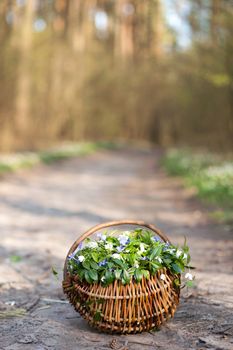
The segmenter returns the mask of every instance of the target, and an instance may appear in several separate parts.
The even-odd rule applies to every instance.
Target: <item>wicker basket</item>
[[[114,333],[135,333],[149,330],[159,326],[165,321],[173,316],[179,301],[179,288],[174,287],[173,281],[177,277],[165,268],[159,270],[155,276],[152,276],[148,279],[142,278],[141,282],[137,283],[133,281],[128,285],[123,285],[120,281],[116,280],[106,288],[99,284],[90,284],[80,281],[77,276],[71,276],[67,269],[68,256],[76,249],[79,243],[91,235],[102,229],[116,226],[123,227],[126,225],[135,226],[149,229],[166,242],[169,240],[162,232],[153,226],[140,221],[123,221],[111,222],[95,226],[84,234],[77,240],[73,244],[67,255],[64,267],[64,272],[63,289],[70,302],[90,325],[102,331]],[[161,274],[165,274],[165,280],[160,279]]]

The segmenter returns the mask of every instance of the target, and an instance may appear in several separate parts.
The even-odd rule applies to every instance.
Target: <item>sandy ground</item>
[[[207,210],[192,196],[192,192],[184,189],[178,180],[169,178],[163,173],[158,164],[159,155],[156,151],[125,149],[126,150],[102,151],[92,155],[60,162],[50,166],[42,166],[29,170],[24,170],[13,175],[0,179],[0,349],[14,350],[71,349],[110,349],[110,344],[114,337],[117,341],[117,348],[140,349],[233,349],[233,236],[228,227],[216,223],[208,219]],[[183,290],[180,305],[173,319],[161,327],[160,331],[127,336],[117,336],[102,334],[90,328],[66,301],[61,288],[63,262],[67,252],[74,240],[85,230],[98,223],[125,218],[140,219],[156,225],[164,231],[174,243],[182,243],[185,234],[191,247],[192,263],[196,268],[196,288],[188,291]],[[51,265],[60,272],[57,280],[51,273]]]

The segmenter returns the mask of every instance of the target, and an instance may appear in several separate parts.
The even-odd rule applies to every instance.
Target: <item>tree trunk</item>
[[[23,145],[23,139],[29,137],[28,133],[29,129],[30,119],[30,100],[31,102],[30,93],[31,82],[30,75],[30,55],[32,43],[32,30],[34,11],[34,1],[31,0],[26,2],[25,7],[25,11],[22,20],[21,26],[18,32],[13,34],[18,36],[18,50],[19,54],[18,67],[17,88],[16,103],[16,118],[15,122],[16,128],[16,132],[18,133],[19,139],[20,144]]]
[[[134,20],[135,6],[132,1],[122,0],[118,0],[116,3],[116,20],[115,43],[115,52],[116,56],[119,56],[125,58],[129,58],[133,56],[134,52]]]

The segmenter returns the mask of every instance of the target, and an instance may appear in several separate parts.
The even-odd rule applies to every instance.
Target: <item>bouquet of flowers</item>
[[[122,231],[118,235],[116,231],[108,231],[97,234],[96,239],[92,239],[88,238],[82,242],[72,254],[68,256],[68,271],[72,276],[76,276],[81,281],[85,281],[89,284],[100,283],[104,286],[107,286],[116,280],[120,280],[124,286],[132,282],[137,283],[141,281],[143,276],[147,279],[156,274],[159,269],[165,268],[178,277],[173,282],[180,288],[180,280],[179,275],[185,272],[185,285],[191,287],[193,283],[193,277],[190,271],[190,259],[189,248],[186,243],[181,247],[173,245],[158,238],[149,230],[139,228],[132,231]],[[160,279],[165,279],[165,275],[160,273]]]

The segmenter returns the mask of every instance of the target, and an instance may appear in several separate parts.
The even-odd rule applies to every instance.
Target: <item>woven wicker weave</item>
[[[71,276],[67,270],[68,255],[75,251],[80,242],[89,236],[104,228],[123,225],[131,225],[143,227],[151,230],[163,240],[167,242],[168,238],[158,229],[141,221],[133,221],[127,220],[107,223],[96,226],[85,233],[73,244],[67,255],[64,268],[63,290],[67,294],[69,301],[73,304],[75,308],[88,322],[92,326],[106,332],[117,333],[133,333],[146,331],[159,326],[165,321],[173,316],[179,301],[179,289],[175,288],[173,282],[177,276],[172,275],[166,268],[160,269],[156,275],[152,276],[148,279],[142,278],[141,283],[136,283],[133,279],[129,285],[123,285],[120,281],[116,280],[106,288],[99,284],[89,284],[78,279],[78,276]],[[161,274],[165,274],[165,280],[160,279]]]

